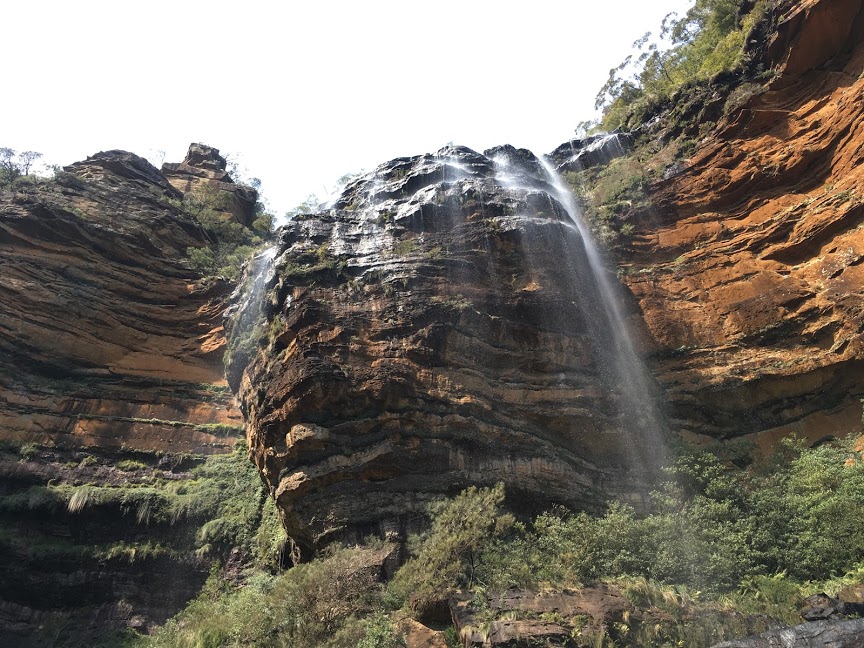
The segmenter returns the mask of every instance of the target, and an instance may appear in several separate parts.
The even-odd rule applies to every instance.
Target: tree
[[[16,179],[20,174],[18,167],[14,160],[17,152],[10,148],[2,147],[4,148],[0,148],[0,183],[8,183]]]
[[[745,60],[745,44],[748,34],[768,10],[769,0],[757,0],[754,4],[746,0],[695,0],[694,4],[681,18],[673,13],[666,16],[662,23],[659,42],[652,42],[650,32],[632,44],[639,55],[634,61],[633,55],[627,57],[623,63],[610,71],[609,77],[597,96],[595,107],[604,111],[603,127],[608,130],[623,126],[637,104],[649,107],[667,97],[684,84],[710,79],[720,72],[731,70]]]
[[[33,151],[26,151],[19,154],[13,149],[3,146],[0,150],[0,185],[8,184],[14,181],[21,176],[28,176],[32,168],[35,161],[42,157],[41,153]]]
[[[41,153],[33,151],[25,151],[18,155],[19,160],[18,165],[21,170],[23,175],[28,176],[32,166],[35,161],[42,157]]]
[[[484,559],[484,552],[491,546],[493,539],[502,535],[514,525],[515,519],[501,510],[505,494],[503,483],[490,488],[470,487],[453,499],[431,505],[432,524],[415,557],[409,560],[395,576],[393,587],[397,593],[413,595],[415,605],[417,609],[423,608],[451,588],[459,586],[471,588],[476,582],[477,571]]]

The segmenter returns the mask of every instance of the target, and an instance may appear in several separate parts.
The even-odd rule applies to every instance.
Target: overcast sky
[[[167,161],[181,161],[190,142],[205,142],[239,158],[240,163],[262,180],[262,193],[280,214],[314,192],[323,198],[341,175],[372,167],[394,157],[434,151],[450,141],[480,150],[505,142],[543,154],[571,137],[578,122],[593,116],[593,100],[609,71],[629,53],[632,42],[646,31],[656,31],[666,12],[687,10],[690,0],[530,0],[517,3],[481,0],[304,2],[153,0],[149,2],[42,0],[3,3],[4,98],[0,107],[0,146],[39,151],[52,163],[68,164],[100,150],[123,148],[157,161],[161,149]]]

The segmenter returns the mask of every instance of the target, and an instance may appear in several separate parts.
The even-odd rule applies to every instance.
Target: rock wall
[[[694,434],[725,438],[749,434],[766,450],[779,438],[793,432],[812,440],[860,429],[860,398],[864,392],[862,329],[864,325],[864,203],[862,162],[864,138],[864,76],[864,14],[858,1],[813,1],[782,4],[777,29],[767,47],[763,66],[778,72],[767,88],[721,122],[682,172],[652,188],[653,208],[644,213],[629,255],[626,282],[639,302],[656,356],[656,373],[673,408],[676,427]]]
[[[207,243],[201,228],[177,209],[181,196],[153,166],[135,155],[112,150],[72,165],[54,181],[20,185],[0,196],[0,307],[4,313],[0,334],[0,440],[78,446],[120,447],[171,452],[221,452],[233,446],[233,438],[242,422],[224,382],[221,358],[224,345],[221,316],[227,285],[201,286],[183,260],[186,248]],[[215,424],[233,428],[227,436]]]
[[[605,496],[635,492],[634,456],[644,454],[644,441],[627,434],[628,420],[641,415],[625,402],[598,346],[597,295],[587,278],[584,252],[535,157],[505,146],[482,154],[452,146],[432,155],[395,159],[349,185],[331,210],[298,218],[285,228],[269,275],[263,261],[255,271],[264,282],[262,303],[246,304],[233,333],[229,380],[243,402],[249,446],[297,544],[304,550],[335,539],[354,539],[372,532],[398,539],[421,518],[427,500],[471,485],[505,480],[516,505],[547,507],[554,501],[588,509]],[[777,70],[771,85],[717,125],[682,171],[651,188],[651,208],[637,215],[638,227],[618,261],[626,291],[621,302],[658,384],[670,429],[690,439],[713,440],[747,435],[767,449],[792,431],[813,440],[859,429],[862,381],[862,264],[861,123],[864,59],[860,1],[781,2],[772,15],[772,39],[754,49],[762,59],[749,67]],[[575,159],[569,145],[558,152]]]
[[[393,160],[351,184],[330,211],[299,217],[284,228],[263,291],[263,321],[252,329],[253,315],[240,311],[232,332],[228,375],[246,414],[248,439],[257,465],[280,506],[291,536],[305,549],[336,538],[355,539],[373,531],[398,540],[424,517],[427,501],[470,485],[506,481],[513,504],[535,509],[557,502],[590,509],[610,494],[628,489],[636,440],[627,436],[627,412],[606,365],[599,300],[578,232],[546,180],[545,171],[530,152],[504,147],[481,153],[452,146],[430,155]],[[245,305],[254,314],[260,302]]]
[[[90,645],[106,629],[131,625],[142,630],[166,620],[195,596],[206,578],[209,564],[195,557],[195,524],[149,524],[148,502],[161,502],[151,485],[193,478],[189,470],[202,460],[195,455],[229,452],[242,432],[242,417],[224,380],[222,315],[230,288],[225,282],[202,283],[185,261],[186,249],[208,244],[204,230],[180,208],[183,195],[143,158],[121,151],[107,151],[70,166],[53,180],[22,180],[0,192],[0,432],[0,644],[22,646],[70,641],[70,645]],[[116,486],[129,497],[73,507],[67,495]]]

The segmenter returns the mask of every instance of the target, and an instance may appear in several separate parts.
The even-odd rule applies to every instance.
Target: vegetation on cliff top
[[[658,108],[667,103],[674,92],[685,85],[708,81],[720,73],[731,71],[746,62],[748,36],[770,8],[770,0],[697,0],[682,18],[669,13],[662,23],[660,37],[670,45],[664,49],[647,34],[633,44],[638,54],[634,62],[633,55],[628,56],[619,66],[610,70],[609,78],[597,95],[596,107],[603,109],[602,128],[609,131],[623,127],[631,128],[640,125],[657,112]]]

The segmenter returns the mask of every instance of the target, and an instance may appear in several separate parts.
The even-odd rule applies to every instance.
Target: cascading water
[[[599,302],[600,318],[595,324],[595,333],[602,348],[598,350],[606,365],[606,379],[617,388],[620,413],[625,418],[623,424],[629,436],[635,468],[645,473],[653,473],[665,461],[665,442],[664,425],[651,379],[644,363],[637,352],[632,335],[621,306],[620,288],[611,278],[602,254],[581,217],[581,210],[574,196],[561,176],[547,159],[539,158],[552,188],[551,194],[563,207],[581,236],[586,258]]]
[[[242,334],[252,329],[261,318],[265,285],[267,281],[268,272],[272,267],[277,250],[276,245],[270,245],[252,259],[249,271],[249,280],[238,287],[238,294],[241,298],[237,303],[234,330],[236,335]]]

